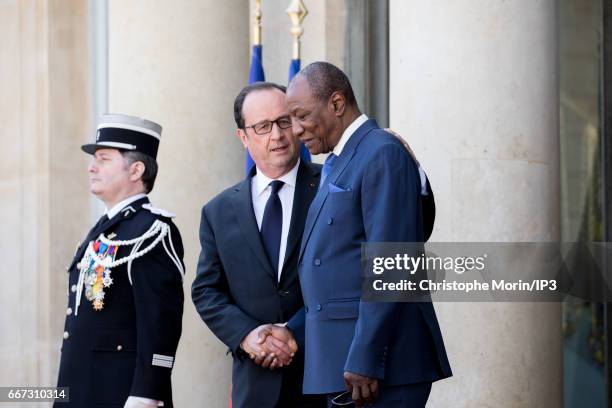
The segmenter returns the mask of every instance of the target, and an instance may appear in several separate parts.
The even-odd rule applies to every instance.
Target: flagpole
[[[255,3],[254,19],[253,36],[253,45],[262,45],[262,38],[261,21],[262,17],[261,4],[261,0],[256,0]]]
[[[261,21],[262,17],[261,4],[261,0],[256,0],[254,14],[253,37],[253,41],[248,83],[251,84],[257,82],[265,81],[265,76],[263,68],[262,53],[262,36]],[[248,175],[254,165],[254,163],[247,149],[245,167],[246,174]]]
[[[291,31],[290,31],[293,38],[293,48],[292,59],[296,60],[300,60],[300,38],[305,30],[302,27],[302,22],[308,13],[308,11],[305,6],[302,0],[292,0],[289,6],[286,11],[290,18],[292,23]]]
[[[293,38],[293,48],[292,59],[290,63],[288,78],[290,82],[296,74],[301,70],[301,57],[300,55],[301,37],[304,31],[302,27],[302,23],[308,12],[302,0],[292,0],[286,11],[292,23],[292,26],[290,31]],[[300,147],[300,155],[301,159],[307,162],[311,162],[311,156],[305,145],[301,142]]]

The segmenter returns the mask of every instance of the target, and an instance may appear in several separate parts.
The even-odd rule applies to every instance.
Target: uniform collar
[[[142,193],[128,197],[115,205],[109,210],[107,209],[105,212],[109,219],[111,219],[116,215],[123,209],[135,201],[140,199],[146,197],[146,194]]]
[[[340,156],[344,147],[350,138],[360,126],[368,120],[368,117],[364,114],[362,114],[352,122],[344,131],[338,143],[331,152],[337,156]]]
[[[256,198],[259,196],[273,180],[278,180],[282,181],[287,185],[295,187],[296,183],[298,170],[300,164],[300,160],[299,158],[294,167],[287,173],[280,177],[276,179],[270,178],[258,169],[256,173],[253,177],[253,181],[252,188]]]

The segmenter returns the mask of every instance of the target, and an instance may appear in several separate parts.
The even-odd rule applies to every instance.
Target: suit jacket
[[[451,372],[433,305],[429,303],[401,303],[367,302],[361,300],[362,279],[360,266],[361,242],[424,242],[423,215],[420,180],[416,164],[397,139],[378,128],[375,121],[369,119],[350,138],[313,202],[309,211],[300,250],[299,271],[305,308],[288,323],[299,339],[305,328],[305,360],[304,393],[330,393],[344,390],[343,372],[348,371],[380,379],[383,385],[398,385],[433,381],[450,376]]]
[[[90,231],[77,251],[69,268],[69,292],[58,382],[59,387],[70,387],[70,404],[57,404],[61,407],[122,407],[129,395],[164,401],[165,407],[172,406],[171,368],[180,336],[183,306],[182,271],[183,246],[179,232],[170,219],[141,207],[150,201],[145,197],[132,203],[111,219]],[[115,232],[115,240],[130,240],[143,235],[157,219],[169,225],[172,231],[149,252],[131,262],[130,284],[126,263],[111,269],[112,285],[105,289],[104,308],[96,312],[83,291],[78,313],[75,317],[75,305],[79,272],[77,266],[84,254],[89,243],[103,233],[107,236]],[[129,256],[132,245],[120,247],[115,259]],[[170,249],[170,239],[177,256],[171,259],[163,245]],[[140,248],[146,248],[155,238],[148,238]],[[179,261],[182,272],[174,262]]]
[[[201,216],[200,239],[202,248],[197,268],[197,274],[192,286],[192,299],[199,314],[214,334],[227,345],[233,356],[232,385],[232,401],[234,407],[273,407],[277,402],[283,379],[292,369],[299,391],[303,372],[303,359],[298,353],[289,367],[272,371],[256,366],[241,349],[239,344],[247,334],[261,324],[285,322],[299,310],[303,305],[297,270],[298,253],[308,208],[317,190],[322,166],[302,161],[299,166],[286,251],[280,282],[268,259],[260,235],[252,204],[251,181],[254,171],[242,182],[222,192],[203,207]]]

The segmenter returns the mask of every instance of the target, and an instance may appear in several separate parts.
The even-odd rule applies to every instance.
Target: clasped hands
[[[265,368],[274,369],[289,365],[298,349],[297,344],[292,334],[284,325],[276,324],[264,324],[254,329],[245,337],[241,343],[241,347],[256,364]],[[371,403],[378,397],[379,391],[379,385],[377,379],[364,376],[354,373],[344,372],[344,380],[348,390],[353,400],[358,407],[362,406],[367,403]]]
[[[258,365],[265,368],[274,369],[289,365],[298,349],[297,344],[292,334],[284,325],[278,324],[264,324],[251,331],[243,340],[240,345],[243,351],[247,353],[252,360]]]

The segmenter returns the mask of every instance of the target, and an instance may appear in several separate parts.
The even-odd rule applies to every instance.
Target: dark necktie
[[[322,170],[321,179],[319,184],[319,188],[320,190],[322,186],[327,177],[332,170],[335,162],[338,156],[334,155],[336,154],[331,153],[326,159],[323,166]]]
[[[279,255],[280,249],[282,225],[282,205],[278,193],[284,184],[284,182],[279,180],[275,180],[270,183],[271,187],[271,193],[265,207],[261,228],[261,235],[269,260],[276,274],[278,271]]]
[[[100,218],[92,228],[89,233],[90,239],[96,238],[99,233],[99,230],[104,223],[109,220],[108,216],[105,214],[100,217]],[[91,237],[91,235],[96,235],[96,237]]]

